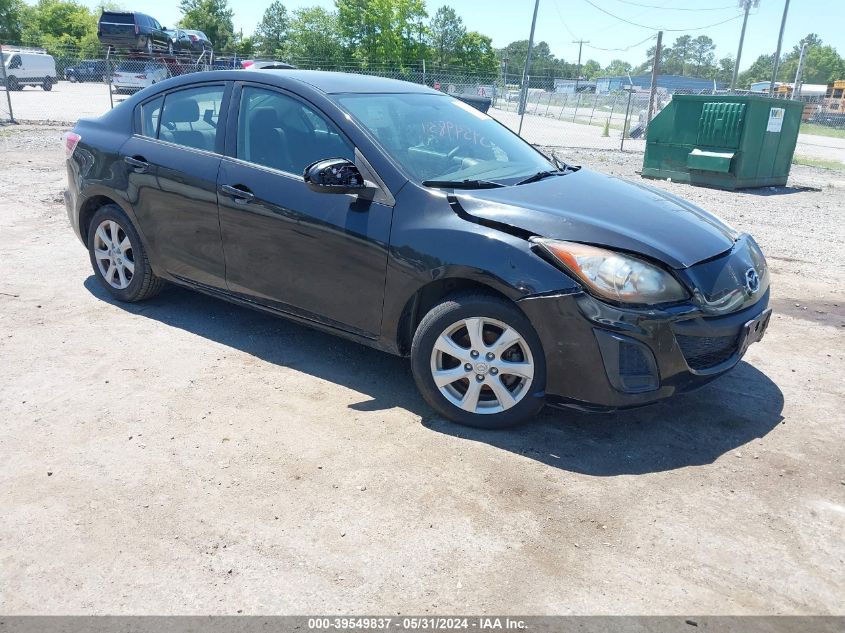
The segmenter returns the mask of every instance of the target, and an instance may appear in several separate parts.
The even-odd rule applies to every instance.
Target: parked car
[[[64,71],[66,81],[75,82],[83,82],[87,81],[100,82],[105,80],[106,76],[106,62],[103,60],[84,60],[75,65],[67,68]]]
[[[98,25],[98,37],[101,43],[111,47],[143,52],[150,54],[156,51],[165,51],[172,54],[174,50],[171,38],[156,19],[140,12],[102,11]]]
[[[192,51],[192,40],[186,31],[182,29],[177,28],[173,29],[165,29],[170,39],[172,52],[176,54],[189,53]]]
[[[285,62],[274,60],[242,60],[242,67],[247,70],[278,70],[293,69],[297,67]]]
[[[52,56],[40,51],[8,49],[1,54],[5,72],[5,84],[9,91],[21,90],[25,85],[40,86],[46,91],[52,90],[53,85],[58,81],[55,60]]]
[[[607,176],[547,157],[488,116],[450,96],[416,84],[382,78],[315,71],[288,70],[253,73],[245,83],[243,71],[216,71],[173,78],[130,98],[98,119],[80,121],[66,137],[68,184],[66,202],[71,226],[89,251],[94,276],[117,301],[140,301],[156,295],[165,281],[288,318],[410,359],[415,380],[426,401],[440,414],[464,424],[495,429],[527,420],[546,403],[605,409],[644,405],[702,385],[734,367],[750,345],[762,337],[769,322],[769,274],[764,256],[752,236],[740,234],[712,214],[660,189]]]
[[[194,30],[186,30],[185,32],[191,41],[191,48],[194,53],[213,52],[213,46],[209,39],[202,31]]]
[[[167,79],[170,74],[166,65],[161,63],[139,60],[127,60],[119,63],[115,69],[112,79],[113,89],[117,92],[135,92],[142,89]]]

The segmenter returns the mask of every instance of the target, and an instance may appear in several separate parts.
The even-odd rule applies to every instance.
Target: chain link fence
[[[577,93],[572,82],[561,82],[559,77],[529,77],[524,114],[519,113],[521,75],[478,73],[461,68],[427,68],[423,62],[398,68],[386,65],[356,63],[348,60],[289,59],[298,68],[339,71],[388,77],[423,84],[456,96],[484,97],[490,100],[489,114],[536,145],[579,148],[643,150],[649,98],[648,91],[626,91],[598,94],[594,92],[595,84],[581,84]],[[47,52],[6,45],[3,49],[4,61],[20,52],[29,52],[23,65],[3,64],[8,77],[0,75],[0,122],[59,123],[71,126],[80,118],[99,116],[134,92],[173,76],[219,69],[243,69],[247,61],[235,54],[199,55],[189,52],[170,54],[116,54],[104,49],[92,56],[70,47]],[[845,102],[820,96],[805,96],[804,125],[813,124],[816,133],[825,134],[830,130],[845,130]],[[38,55],[45,59],[51,76],[43,76],[46,71],[27,69],[27,61]],[[655,113],[672,99],[672,94],[661,91],[656,94]],[[712,94],[712,90],[697,93]]]

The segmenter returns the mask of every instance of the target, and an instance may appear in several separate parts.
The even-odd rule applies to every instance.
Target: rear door
[[[297,315],[373,338],[380,330],[392,207],[346,195],[315,193],[303,182],[304,167],[317,160],[339,157],[355,160],[355,148],[334,123],[316,107],[293,94],[277,89],[245,82],[235,85],[227,133],[227,155],[222,161],[218,181],[220,188],[220,219],[226,262],[227,280],[230,290]]]
[[[127,176],[129,197],[142,230],[154,255],[154,261],[169,274],[181,279],[219,288],[225,288],[224,262],[219,227],[216,186],[223,146],[227,99],[232,85],[218,82],[174,90],[145,101],[137,107],[134,134],[120,150]]]

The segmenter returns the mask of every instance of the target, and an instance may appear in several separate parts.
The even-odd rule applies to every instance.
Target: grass
[[[802,123],[799,130],[800,133],[839,138],[845,138],[845,129],[836,128],[812,123]]]
[[[838,161],[819,159],[803,156],[795,155],[792,160],[793,164],[808,166],[832,170],[845,171],[845,164]]]

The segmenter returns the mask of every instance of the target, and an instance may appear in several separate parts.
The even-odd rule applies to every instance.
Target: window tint
[[[141,127],[140,134],[152,138],[156,138],[158,131],[158,125],[161,109],[165,97],[159,97],[141,105]]]
[[[321,159],[341,157],[354,161],[354,149],[339,132],[336,127],[321,114],[298,100],[280,93],[252,87],[245,87],[242,92],[239,112],[237,158],[290,173],[302,174],[306,166]]]
[[[217,132],[217,126],[224,90],[224,86],[204,86],[171,93],[165,96],[158,135],[159,139],[184,146],[207,151],[214,151]]]

